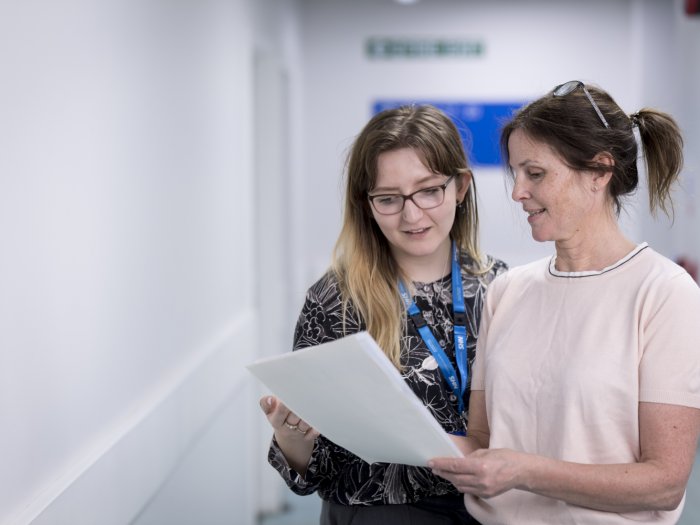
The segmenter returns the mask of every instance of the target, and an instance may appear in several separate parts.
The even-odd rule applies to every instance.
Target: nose
[[[421,217],[423,213],[423,210],[415,204],[414,200],[406,198],[402,212],[402,218],[407,221],[410,222],[414,221]]]
[[[520,202],[530,197],[530,194],[525,180],[523,176],[516,174],[514,177],[514,183],[511,196],[513,201]]]

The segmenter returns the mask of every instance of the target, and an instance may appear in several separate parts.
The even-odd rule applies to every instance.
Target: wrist
[[[533,492],[536,488],[537,482],[536,484],[538,465],[538,457],[531,454],[523,453],[518,453],[518,458],[514,463],[516,466],[515,478],[517,488],[525,491]]]

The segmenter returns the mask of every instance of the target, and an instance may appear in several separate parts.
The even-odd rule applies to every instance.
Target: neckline
[[[648,242],[642,242],[635,247],[632,251],[619,260],[608,266],[600,270],[568,272],[555,269],[556,258],[556,254],[551,257],[548,268],[549,274],[555,277],[572,278],[577,278],[597,276],[607,273],[621,266],[639,254],[640,252],[648,247]]]

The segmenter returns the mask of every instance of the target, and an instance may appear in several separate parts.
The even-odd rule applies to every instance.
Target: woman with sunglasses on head
[[[525,211],[535,241],[554,241],[555,256],[513,269],[493,281],[487,293],[473,375],[468,437],[461,441],[465,459],[438,458],[430,462],[434,472],[455,484],[464,493],[467,509],[483,524],[585,524],[676,523],[680,515],[700,431],[700,290],[687,272],[643,243],[635,244],[624,235],[617,222],[623,199],[638,187],[637,156],[640,147],[646,162],[651,211],[672,209],[670,190],[682,167],[682,135],[671,116],[651,108],[627,116],[605,91],[573,80],[521,109],[502,131],[501,144],[513,182],[512,197]]]
[[[457,129],[446,115],[432,106],[412,106],[383,111],[372,118],[357,137],[348,158],[344,218],[330,270],[309,289],[295,331],[294,350],[316,345],[367,329],[447,433],[464,435],[467,420],[469,370],[473,360],[485,288],[494,277],[506,269],[504,263],[479,253],[478,220],[475,186]],[[450,483],[432,474],[428,468],[383,463],[369,464],[319,434],[274,397],[263,397],[260,404],[275,432],[268,458],[294,492],[303,496],[317,491],[323,500],[320,523],[338,525],[475,524],[465,510],[462,496]]]

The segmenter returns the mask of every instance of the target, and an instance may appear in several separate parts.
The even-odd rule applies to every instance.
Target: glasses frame
[[[455,174],[449,176],[447,180],[443,184],[434,186],[426,187],[406,195],[398,193],[387,193],[372,195],[368,194],[367,196],[373,208],[378,214],[387,216],[394,215],[402,212],[405,206],[406,200],[411,200],[415,206],[422,210],[433,209],[441,206],[444,202],[446,188],[449,184],[456,176]],[[374,198],[384,197],[388,196],[395,196],[402,197],[403,201],[402,202],[401,207],[398,211],[390,213],[385,213],[378,210],[374,202]],[[417,194],[429,190],[439,189],[438,188],[442,190],[442,198],[440,202],[434,206],[428,207],[422,207],[412,198]]]
[[[551,93],[556,97],[562,97],[571,93],[580,87],[582,88],[586,96],[596,112],[599,118],[606,128],[610,127],[602,112],[585,86],[583,82],[577,80],[573,80],[556,86]]]

